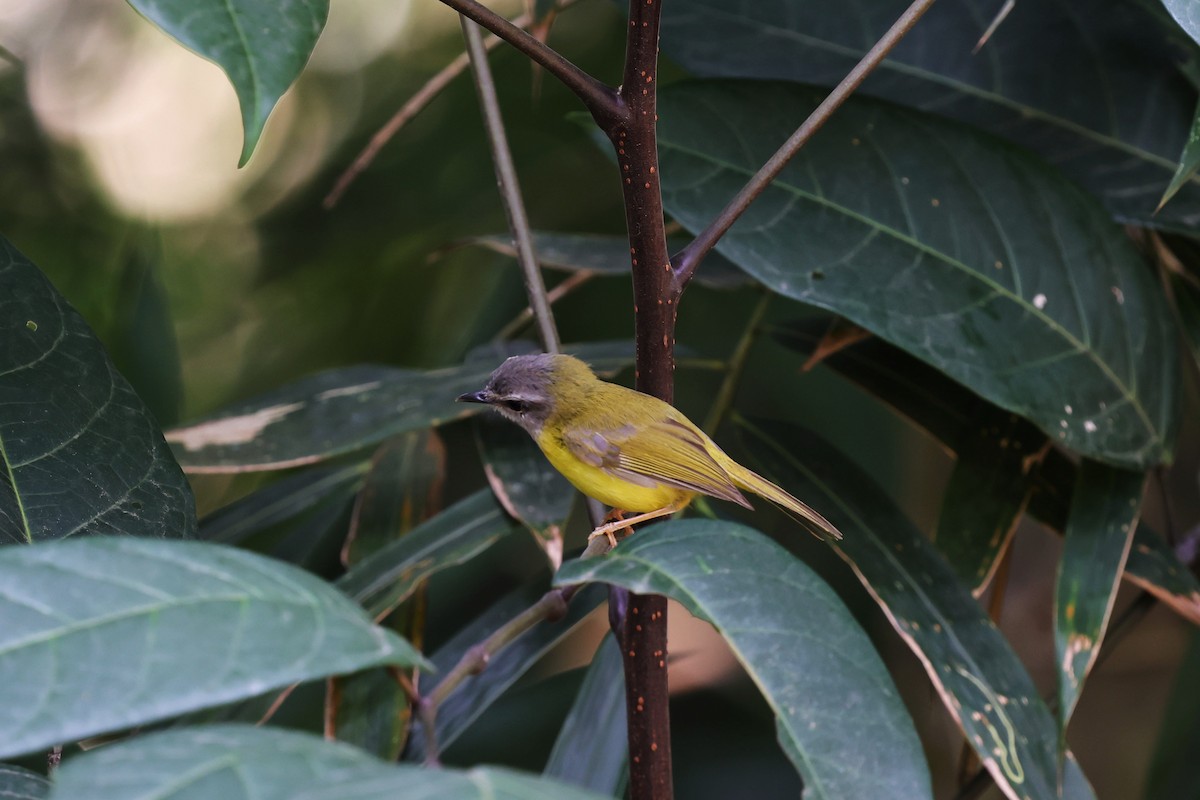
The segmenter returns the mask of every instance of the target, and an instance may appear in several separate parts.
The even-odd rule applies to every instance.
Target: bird
[[[540,354],[512,356],[495,369],[481,390],[460,395],[456,401],[488,405],[529,433],[549,462],[581,492],[613,508],[637,515],[598,526],[589,536],[589,541],[603,534],[615,548],[614,531],[681,511],[700,493],[753,508],[742,492],[749,491],[798,516],[807,529],[819,538],[842,539],[841,533],[822,515],[781,488],[736,462],[680,411],[656,397],[600,379],[586,363],[569,354]]]

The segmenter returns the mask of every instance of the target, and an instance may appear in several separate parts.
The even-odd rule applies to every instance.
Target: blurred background
[[[460,362],[470,348],[487,342],[526,306],[520,276],[512,260],[479,248],[449,248],[464,237],[502,232],[505,224],[470,79],[462,76],[396,137],[331,210],[321,202],[373,133],[431,76],[463,49],[457,17],[433,0],[337,0],[307,70],[275,111],[250,165],[240,171],[241,126],[234,92],[219,69],[179,47],[119,0],[4,0],[0,10],[0,231],[33,260],[89,322],[165,428],[317,370],[366,361],[429,368]],[[676,608],[671,627],[678,797],[795,797],[800,784],[776,745],[770,713],[714,632]],[[798,418],[830,439],[887,489],[923,531],[933,531],[952,462],[936,443],[827,369],[800,374],[795,355],[764,336],[754,350],[738,404],[754,413]],[[620,193],[609,162],[572,113],[580,110],[571,94],[534,74],[522,56],[501,47],[492,59],[530,217],[540,231],[622,233]],[[1176,616],[1158,607],[1116,643],[1092,676],[1072,724],[1071,743],[1101,798],[1139,798],[1169,692],[1191,629]],[[536,670],[448,753],[449,760],[502,762],[539,769],[604,626],[602,613]],[[836,586],[876,638],[923,735],[941,798],[954,797],[962,741],[916,661],[842,564],[822,548],[786,539]],[[1046,695],[1055,687],[1052,602],[1057,537],[1029,522],[1017,534],[1001,625]],[[502,542],[495,553],[437,578],[431,591],[430,644],[449,636],[438,628],[545,567],[531,540]],[[698,357],[727,357],[759,297],[751,287],[725,292],[694,284],[681,308],[679,344]],[[551,43],[601,80],[619,80],[624,17],[613,3],[585,0],[559,16]],[[593,279],[555,307],[564,341],[632,338],[632,311],[627,278]],[[1181,533],[1198,519],[1196,453],[1182,452],[1171,475],[1149,484],[1146,521]],[[482,484],[466,425],[444,429],[451,453],[448,500]],[[198,508],[205,514],[271,477],[196,479]],[[702,418],[720,375],[684,367],[678,394],[686,412]],[[777,298],[767,323],[787,322],[816,313]],[[1189,373],[1186,406],[1195,408],[1197,386]],[[1195,420],[1187,420],[1181,441],[1197,441]],[[511,17],[523,9],[511,1],[494,7]],[[583,525],[567,541],[568,549],[582,544]],[[1126,587],[1118,601],[1117,616],[1132,596]],[[667,63],[663,80],[681,74]]]

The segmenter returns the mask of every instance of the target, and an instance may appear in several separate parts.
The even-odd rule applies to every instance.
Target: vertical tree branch
[[[623,82],[617,96],[623,113],[613,121],[592,113],[616,149],[629,238],[634,294],[637,389],[670,402],[673,398],[674,345],[677,295],[666,241],[659,178],[656,132],[657,62],[661,0],[630,0]],[[630,797],[634,800],[664,800],[673,796],[667,672],[667,601],[663,596],[634,594],[615,588],[610,590],[610,624],[621,647],[625,674],[630,766]]]
[[[460,16],[461,22],[491,149],[497,180],[525,282],[531,310],[537,326],[543,349],[551,354],[559,352],[560,344],[545,285],[534,252],[531,232],[505,131],[494,82],[488,61],[488,55],[479,26],[464,16]]]

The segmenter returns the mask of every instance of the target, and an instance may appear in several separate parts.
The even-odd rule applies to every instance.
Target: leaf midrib
[[[929,246],[907,234],[824,197],[812,194],[780,178],[776,178],[771,185],[789,192],[798,197],[854,220],[876,232],[885,235],[959,271],[1012,302],[1040,321],[1053,333],[1057,333],[1074,350],[1085,355],[1120,393],[1122,398],[1136,410],[1138,418],[1153,438],[1160,438],[1154,425],[1132,389],[1112,371],[1108,364],[1098,357],[1094,350],[1055,320],[1014,292],[961,261]],[[749,178],[754,172],[724,159],[671,141],[668,137],[659,135],[659,148],[670,148]]]

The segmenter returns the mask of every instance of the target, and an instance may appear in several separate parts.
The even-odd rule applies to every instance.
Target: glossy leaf
[[[220,67],[233,85],[241,110],[244,140],[239,166],[245,166],[256,147],[267,119],[279,99],[295,80],[307,63],[328,16],[329,0],[286,0],[282,2],[262,2],[258,0],[127,0],[132,7],[179,43]]]
[[[350,530],[342,555],[343,564],[352,565],[377,552],[404,535],[417,524],[435,515],[441,509],[441,496],[446,467],[445,448],[436,432],[431,430],[409,432],[383,444],[375,454],[356,502]]]
[[[1055,598],[1056,612],[1055,641],[1059,667],[1059,692],[1060,746],[1065,747],[1067,727],[1088,675],[1098,656],[1141,508],[1144,474],[1116,469],[1085,460],[1080,468],[1072,502],[1056,584]]]
[[[7,800],[43,800],[48,794],[51,788],[51,782],[43,776],[17,766],[6,764],[0,764],[0,798]]]
[[[835,546],[885,613],[893,627],[920,660],[945,707],[1005,795],[1018,800],[1041,800],[1058,797],[1057,727],[1020,660],[938,552],[872,481],[817,436],[783,424],[757,425],[742,421],[749,449],[766,476],[815,506],[843,532],[845,538]]]
[[[693,616],[714,624],[775,713],[780,742],[804,781],[806,798],[932,797],[929,772],[915,729],[886,669],[869,640],[839,598],[815,572],[764,535],[744,526],[724,521],[686,520],[665,522],[625,540],[606,557],[575,560],[564,565],[554,580],[560,585],[592,580],[615,584],[638,593],[663,594],[683,604]],[[856,756],[868,748],[872,751],[871,769],[863,769]]]
[[[197,529],[192,491],[167,447],[152,415],[114,366],[86,323],[27,258],[0,236],[0,396],[0,544],[64,538],[77,535],[106,534],[178,538],[192,537]]]
[[[368,465],[363,462],[348,465],[315,467],[285,477],[205,516],[200,523],[199,537],[208,541],[226,544],[239,544],[260,533],[289,520],[294,519],[332,497],[349,497],[362,482]]]
[[[1195,41],[1200,43],[1200,6],[1193,0],[1162,0],[1163,5],[1183,30]]]
[[[1160,536],[1152,532],[1144,525],[1139,525],[1135,533],[1133,545],[1128,556],[1123,577],[1127,580],[1154,595],[1163,603],[1196,625],[1200,625],[1200,582],[1167,545]]]
[[[101,748],[65,761],[57,777],[51,800],[128,800],[132,797],[220,798],[224,800],[392,800],[399,798],[452,798],[456,800],[598,800],[601,796],[533,775],[495,767],[455,770],[388,764],[350,746],[326,741],[312,734],[243,725],[215,725],[153,734]]]
[[[508,513],[528,528],[546,555],[552,569],[556,569],[562,564],[563,546],[563,530],[578,492],[547,460],[528,433],[503,418],[487,415],[475,419],[475,433],[482,455],[485,473],[495,496]]]
[[[1117,466],[1144,467],[1168,458],[1179,413],[1176,345],[1160,292],[1131,243],[1093,200],[1041,163],[1003,143],[954,124],[877,102],[852,99],[824,126],[717,246],[725,255],[777,293],[837,312],[930,364],[997,405],[1032,420],[1058,443]],[[659,97],[664,204],[688,229],[701,229],[822,98],[818,91],[784,84],[709,81],[673,86]]]
[[[874,338],[837,353],[822,363],[887,403],[954,452],[974,435],[968,414],[986,413],[987,403],[935,370],[880,340]],[[1122,577],[1150,592],[1186,618],[1200,625],[1200,583],[1158,536],[1140,524]],[[1060,452],[1051,448],[1033,473],[1034,491],[1026,508],[1029,514],[1058,532],[1065,530],[1076,467]],[[774,331],[777,339],[806,353],[819,338],[809,325],[791,326]]]
[[[366,607],[370,614],[378,619],[404,600],[430,575],[444,568],[465,562],[513,531],[513,524],[488,490],[483,490],[469,496],[353,566],[336,584],[340,589]]]
[[[571,272],[592,272],[602,275],[628,275],[631,268],[628,237],[593,234],[572,234],[537,232],[534,236],[535,251],[542,266]],[[696,272],[697,283],[719,289],[735,288],[751,283],[748,276],[719,254],[713,253],[704,260],[704,269]],[[510,235],[495,235],[471,238],[467,243],[486,247],[496,252],[515,257],[516,252]],[[672,253],[687,245],[688,238],[671,237],[667,242]]]
[[[566,636],[608,596],[604,586],[596,585],[582,588],[571,601],[565,616],[552,622],[544,621],[526,631],[490,659],[485,670],[459,686],[439,707],[436,722],[437,744],[443,750],[453,742],[508,689]],[[487,610],[457,633],[430,658],[437,673],[444,675],[458,663],[471,647],[477,645],[506,623],[528,609],[542,597],[547,588],[543,582],[537,581],[519,588],[491,605]],[[420,726],[413,729],[406,757],[412,760],[423,760],[426,755],[426,736]]]
[[[1161,210],[1179,190],[1193,180],[1200,166],[1200,106],[1198,106],[1193,118],[1192,126],[1179,159],[1179,165],[1160,201],[1158,209]],[[1198,22],[1200,22],[1200,12],[1197,12]],[[1188,5],[1196,6],[1195,2]]]
[[[985,0],[935,4],[866,81],[860,92],[970,123],[1036,151],[1102,200],[1111,214],[1124,221],[1193,231],[1200,223],[1200,186],[1193,177],[1167,207],[1153,214],[1176,168],[1192,118],[1195,96],[1178,63],[1195,57],[1192,43],[1172,32],[1150,5],[1112,0],[1055,0],[1018,4],[976,54],[971,53],[1001,5]],[[699,76],[790,80],[831,86],[841,79],[909,5],[907,0],[779,0],[731,5],[723,0],[687,0],[663,6],[663,52]]]
[[[582,685],[555,742],[543,774],[612,797],[623,797],[623,786],[627,783],[628,753],[624,676],[620,650],[611,634],[607,634],[602,640],[589,666]]]
[[[1031,472],[1040,460],[1048,443],[1044,434],[1020,417],[988,406],[976,420],[975,437],[965,437],[957,449],[956,462],[945,492],[936,537],[937,545],[963,583],[978,597],[986,588],[1019,523],[1032,489]]]
[[[0,550],[0,620],[0,756],[17,754],[248,697],[292,683],[381,664],[416,664],[421,658],[403,639],[372,625],[362,611],[332,587],[304,571],[247,552],[205,543],[99,537]]]
[[[497,364],[491,361],[473,361],[461,366],[426,372],[368,365],[331,370],[305,378],[166,434],[184,471],[196,473],[223,473],[270,470],[319,462],[341,454],[370,447],[396,434],[431,427],[481,411],[479,405],[455,403],[457,395],[480,388]],[[599,368],[622,366],[632,360],[632,346],[622,343],[596,343],[572,347],[570,351]]]

